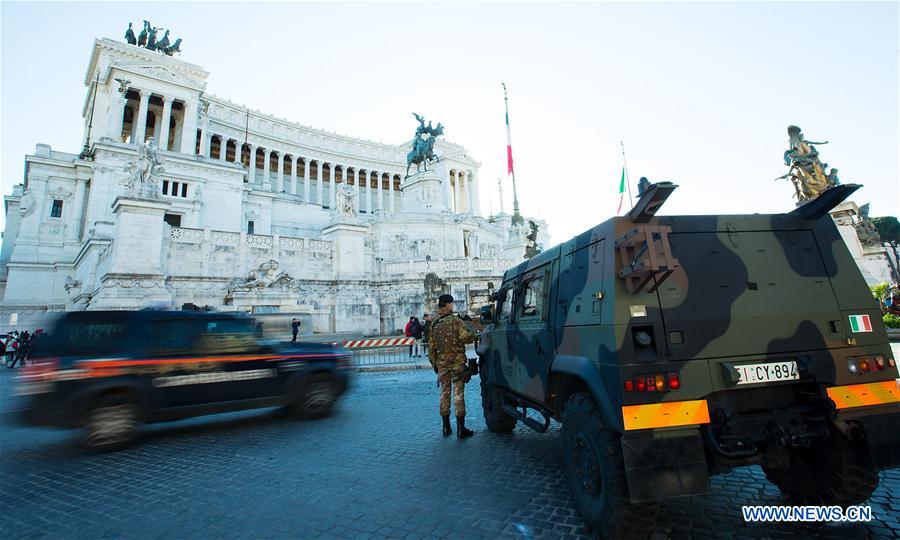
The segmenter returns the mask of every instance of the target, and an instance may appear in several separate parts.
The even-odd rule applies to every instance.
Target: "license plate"
[[[741,365],[735,366],[739,374],[740,378],[738,385],[745,384],[751,384],[799,379],[799,375],[796,361],[784,361],[780,362]]]

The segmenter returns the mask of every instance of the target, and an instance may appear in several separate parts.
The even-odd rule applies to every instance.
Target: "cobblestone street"
[[[484,427],[477,384],[468,385],[469,423],[478,433],[465,442],[440,436],[436,386],[430,370],[361,373],[331,419],[298,423],[269,410],[222,415],[145,427],[146,435],[139,445],[117,453],[93,456],[79,454],[72,445],[72,431],[15,427],[6,416],[0,429],[0,485],[4,511],[0,512],[0,538],[312,538],[317,537],[476,538],[511,537],[528,538],[585,537],[589,535],[578,515],[561,467],[557,424],[542,436],[521,426],[510,436],[490,435]],[[712,479],[712,495],[666,503],[661,510],[653,538],[900,538],[900,469],[881,474],[881,486],[870,501],[875,519],[867,524],[792,525],[743,523],[741,505],[784,504],[778,492],[755,466]],[[0,374],[0,406],[7,412],[16,406],[10,390],[13,372],[4,368]]]

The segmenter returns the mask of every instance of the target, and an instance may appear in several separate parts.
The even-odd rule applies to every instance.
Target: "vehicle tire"
[[[86,451],[95,453],[115,451],[124,448],[131,444],[139,437],[142,420],[141,407],[126,395],[119,394],[100,398],[90,406],[84,415],[81,424],[83,429],[80,442],[80,446]]]
[[[791,451],[789,468],[772,469],[762,466],[767,479],[772,483],[793,503],[799,505],[836,505],[845,507],[867,501],[878,485],[878,475],[863,441],[851,441],[833,430],[827,439],[821,439],[809,449]]]
[[[337,390],[332,376],[324,373],[311,375],[300,387],[289,410],[295,417],[310,419],[322,418],[329,415],[337,398]]]
[[[502,406],[501,394],[497,388],[487,380],[486,374],[482,373],[480,379],[481,392],[484,418],[489,431],[496,433],[500,433],[507,434],[512,432],[516,426],[517,420],[503,411]]]
[[[591,529],[602,538],[646,538],[655,524],[656,504],[632,504],[629,497],[619,434],[604,426],[599,408],[589,394],[577,393],[569,398],[563,411],[561,432],[564,468],[582,516]]]

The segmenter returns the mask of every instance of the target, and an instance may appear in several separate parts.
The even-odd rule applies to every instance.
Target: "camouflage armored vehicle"
[[[877,470],[900,466],[900,394],[895,380],[898,375],[879,309],[828,212],[860,186],[837,186],[788,214],[656,217],[655,213],[676,186],[668,182],[651,185],[628,216],[613,218],[507,271],[494,305],[483,309],[484,330],[479,348],[484,416],[490,431],[507,434],[519,423],[544,432],[553,418],[561,423],[565,469],[583,518],[601,535],[635,534],[653,526],[654,502],[667,498],[708,493],[710,476],[753,464],[761,465],[768,479],[796,504],[848,505],[865,501],[878,485]]]

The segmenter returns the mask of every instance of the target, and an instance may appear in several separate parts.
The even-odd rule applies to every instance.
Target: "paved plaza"
[[[0,538],[368,538],[576,538],[589,536],[575,507],[561,466],[557,423],[543,436],[520,426],[510,437],[486,433],[476,383],[467,387],[468,421],[478,434],[462,442],[440,436],[434,376],[430,370],[361,373],[331,419],[298,423],[269,410],[236,413],[150,426],[141,444],[117,453],[93,456],[81,455],[71,445],[74,432],[18,427],[5,416],[0,431],[0,501]],[[712,495],[669,502],[662,507],[653,538],[900,538],[900,469],[881,474],[881,487],[869,502],[876,519],[869,524],[823,525],[743,524],[741,505],[785,503],[756,466],[712,479]],[[17,405],[9,390],[13,372],[4,368],[0,374],[0,405],[6,413]]]

